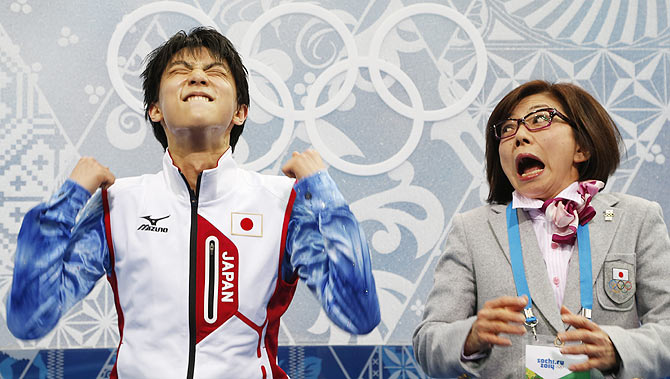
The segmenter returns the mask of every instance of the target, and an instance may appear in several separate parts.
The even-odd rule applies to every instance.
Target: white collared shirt
[[[524,196],[516,191],[513,191],[512,205],[513,209],[522,208],[528,214],[531,219],[535,234],[546,265],[548,278],[554,293],[555,299],[559,309],[563,303],[569,264],[574,248],[578,245],[576,240],[574,246],[566,244],[559,244],[552,241],[553,230],[551,220],[547,218],[541,208],[544,202],[539,199],[532,199]],[[556,196],[575,201],[581,204],[583,200],[581,196],[577,191],[580,183],[574,182],[562,191]]]

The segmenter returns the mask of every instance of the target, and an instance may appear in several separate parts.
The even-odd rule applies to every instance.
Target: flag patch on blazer
[[[624,269],[613,268],[613,279],[624,280],[626,281],[629,280],[628,277],[628,270]]]
[[[635,265],[620,259],[616,259],[609,261],[606,260],[603,264],[603,269],[602,273],[604,289],[607,296],[611,300],[617,305],[629,309],[633,306],[632,301],[636,292],[636,280]]]
[[[263,214],[257,214],[247,213],[231,212],[231,234],[236,235],[254,237],[262,237],[263,229]]]

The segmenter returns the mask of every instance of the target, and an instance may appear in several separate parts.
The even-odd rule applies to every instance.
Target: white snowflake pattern
[[[415,300],[417,301],[409,308],[418,316],[421,316],[423,313],[425,309],[425,304],[419,299]]]
[[[32,6],[27,3],[27,0],[18,0],[11,3],[10,8],[13,12],[17,13],[22,12],[25,14],[28,14],[32,12]]]
[[[645,158],[647,162],[654,162],[660,165],[664,164],[666,159],[664,155],[662,153],[662,149],[660,145],[658,144],[654,144],[650,149]]]
[[[89,96],[88,100],[90,104],[96,104],[98,103],[100,99],[106,92],[105,88],[103,86],[99,86],[95,87],[94,86],[89,84],[84,87],[85,94],[89,95]]]
[[[57,41],[60,47],[67,47],[68,45],[75,44],[79,42],[79,37],[75,34],[73,34],[70,28],[66,26],[64,26],[61,30],[61,36]]]

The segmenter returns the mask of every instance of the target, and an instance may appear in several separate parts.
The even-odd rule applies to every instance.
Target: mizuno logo
[[[164,217],[153,219],[155,218],[151,218],[151,216],[144,216],[140,218],[142,218],[147,220],[152,226],[156,226],[157,222],[161,220],[165,219],[169,217],[169,215]]]
[[[164,233],[168,232],[168,227],[160,227],[156,226],[158,222],[165,219],[171,215],[166,215],[168,216],[157,218],[153,218],[150,216],[139,217],[146,220],[150,223],[148,224],[143,224],[139,226],[137,230],[144,231]]]

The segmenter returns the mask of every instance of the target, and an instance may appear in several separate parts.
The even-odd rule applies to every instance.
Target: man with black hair
[[[197,28],[188,33],[179,32],[149,55],[144,77],[145,114],[165,151],[162,171],[156,174],[115,180],[110,171],[92,158],[82,158],[58,193],[26,214],[19,234],[12,287],[7,304],[7,326],[18,338],[39,338],[49,332],[68,309],[87,294],[105,273],[112,287],[118,313],[120,342],[112,377],[191,377],[279,378],[287,376],[276,363],[279,320],[292,298],[298,278],[303,278],[333,322],[352,334],[368,333],[381,321],[366,239],[316,151],[295,152],[282,170],[288,177],[262,175],[239,168],[231,155],[246,120],[249,104],[246,70],[231,42],[213,29]],[[86,208],[78,221],[74,221],[85,204]]]

